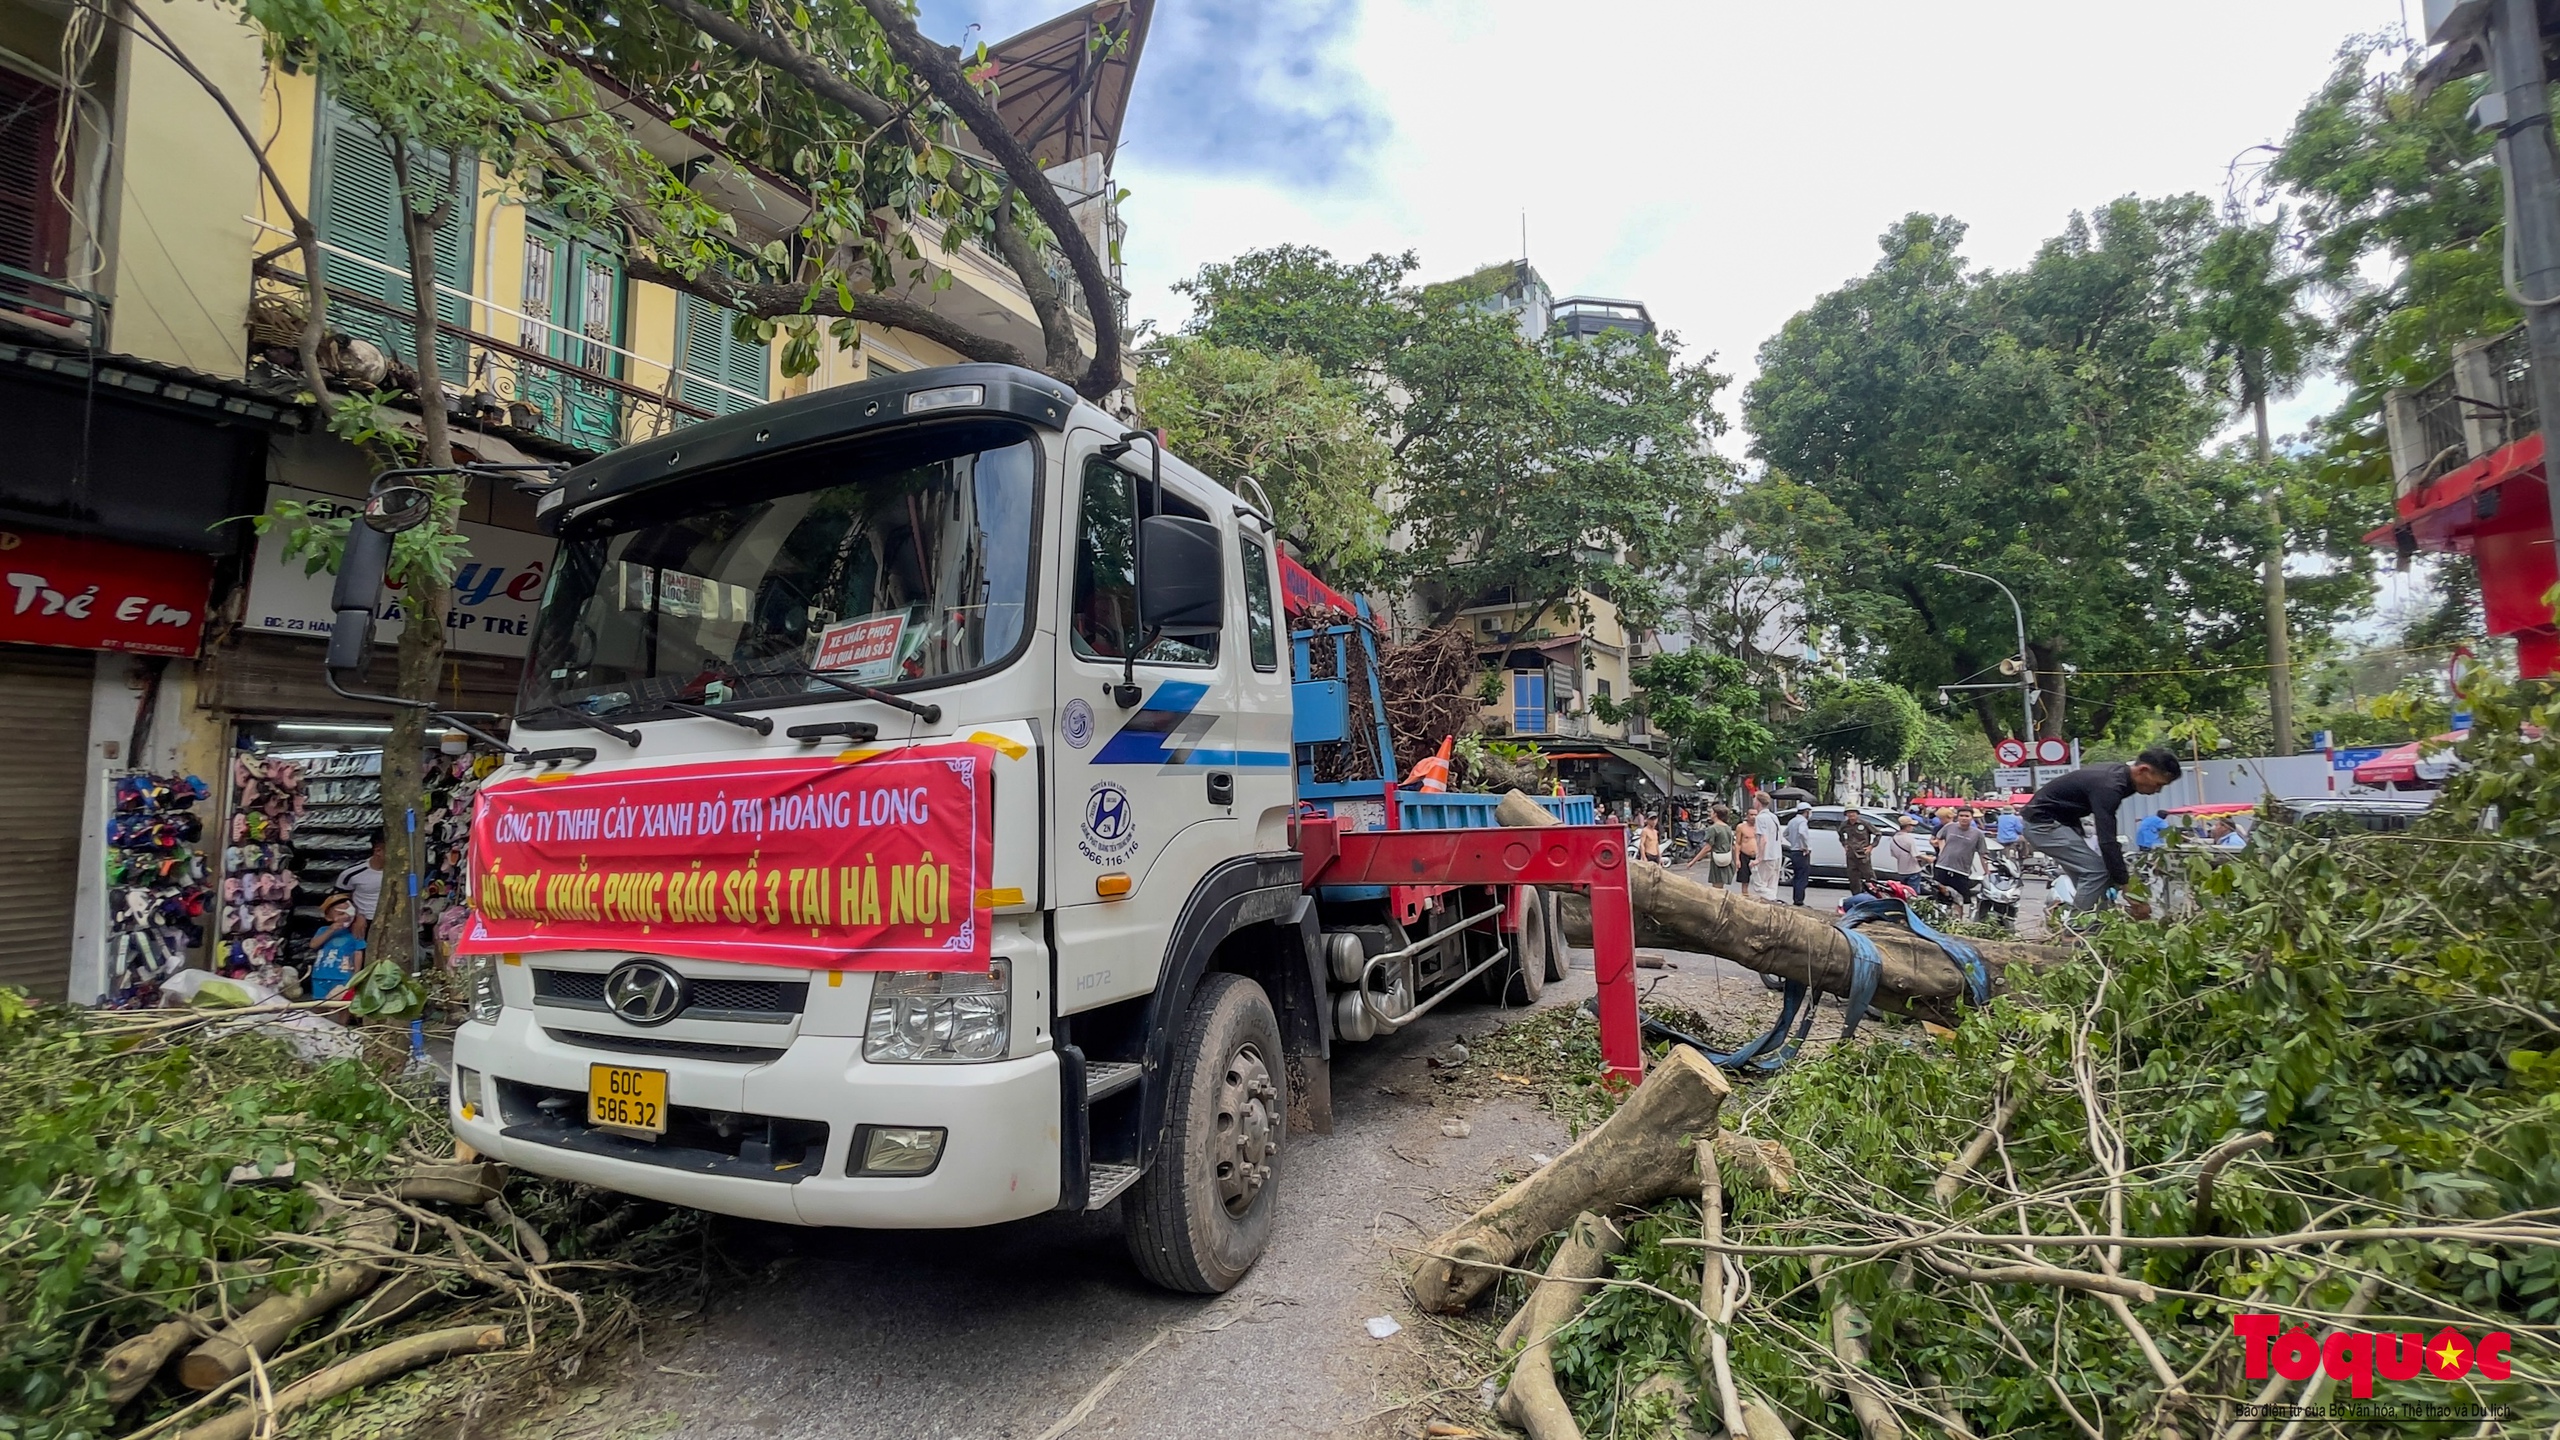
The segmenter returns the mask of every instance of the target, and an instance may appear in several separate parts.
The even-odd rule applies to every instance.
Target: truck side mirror
[[[1215,634],[1223,627],[1223,549],[1217,527],[1208,521],[1166,514],[1143,518],[1139,528],[1140,576],[1139,612],[1143,626],[1151,632],[1172,636]]]
[[[325,658],[326,668],[334,674],[361,680],[368,666],[374,645],[375,603],[383,583],[393,542],[391,536],[361,521],[349,527],[332,595],[333,622]]]

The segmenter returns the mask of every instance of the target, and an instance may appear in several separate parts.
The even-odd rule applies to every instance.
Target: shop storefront
[[[189,835],[183,775],[163,774],[156,791],[148,773],[129,768],[153,753],[146,729],[170,661],[196,654],[214,573],[209,557],[13,527],[0,530],[0,726],[10,738],[10,764],[0,767],[0,982],[51,1000],[68,996],[74,931],[85,927],[105,948],[182,955],[202,933],[203,881],[200,843]],[[94,874],[82,867],[84,827],[98,830],[105,864]]]
[[[211,965],[296,994],[307,977],[332,895],[349,894],[367,923],[385,887],[406,888],[408,877],[370,871],[377,838],[409,817],[387,814],[381,798],[384,769],[404,761],[384,753],[391,726],[385,708],[347,699],[328,687],[322,665],[332,580],[288,555],[284,529],[272,526],[255,547],[230,623],[206,656],[198,701],[225,731],[228,755],[223,925]],[[524,529],[467,517],[461,527],[471,549],[458,571],[436,701],[458,709],[510,714],[550,558],[551,541],[532,530],[530,512],[512,492],[482,482],[466,515],[516,520]],[[456,732],[405,762],[419,766],[427,797],[416,819],[424,856],[417,879],[422,949],[440,953],[460,927],[470,800],[498,757]],[[353,495],[278,484],[268,487],[267,508],[288,500],[321,515],[354,510]],[[404,619],[395,591],[379,610],[377,674],[387,678]]]

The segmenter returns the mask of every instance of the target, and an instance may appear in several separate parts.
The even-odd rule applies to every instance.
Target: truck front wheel
[[[1200,1294],[1224,1293],[1242,1279],[1268,1243],[1277,1199],[1279,1150],[1286,1126],[1280,1030],[1268,998],[1256,983],[1240,975],[1214,973],[1203,977],[1174,1048],[1166,1130],[1154,1163],[1129,1193],[1123,1210],[1127,1243],[1139,1271],[1164,1288]]]

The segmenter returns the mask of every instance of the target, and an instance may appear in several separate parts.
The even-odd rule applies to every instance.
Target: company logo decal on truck
[[[1115,864],[1128,858],[1137,849],[1138,837],[1134,807],[1127,792],[1120,785],[1106,783],[1093,786],[1084,807],[1079,851],[1089,862],[1099,865]]]
[[[988,901],[980,886],[993,869],[991,752],[985,745],[958,742],[866,755],[859,764],[818,757],[744,761],[510,779],[483,788],[473,825],[472,920],[457,950],[465,954],[625,947],[671,956],[854,970],[983,970],[990,956]]]
[[[1209,687],[1199,682],[1169,681],[1160,683],[1141,708],[1132,715],[1095,756],[1092,764],[1238,768],[1289,765],[1290,757],[1286,751],[1247,751],[1208,742],[1222,715],[1195,709]]]

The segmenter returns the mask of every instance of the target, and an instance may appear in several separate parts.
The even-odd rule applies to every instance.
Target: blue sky
[[[1558,292],[1639,298],[1685,345],[1745,381],[1758,345],[1792,313],[1873,262],[1875,236],[1913,209],[1957,215],[1976,264],[2018,265],[2077,209],[2127,194],[2222,193],[2229,165],[2252,145],[2278,140],[2349,34],[2403,25],[2403,0],[2151,0],[2136,5],[1977,0],[1961,5],[1845,0],[1821,7],[1708,0],[1160,0],[1121,152],[1134,312],[1171,329],[1188,311],[1170,285],[1203,264],[1271,243],[1312,242],[1346,256],[1416,249],[1430,278],[1517,256],[1525,213],[1530,257]],[[1000,39],[1065,8],[1051,0],[923,0],[924,29],[945,41]],[[2333,398],[2324,388],[2284,406],[2283,422],[2298,424]]]

